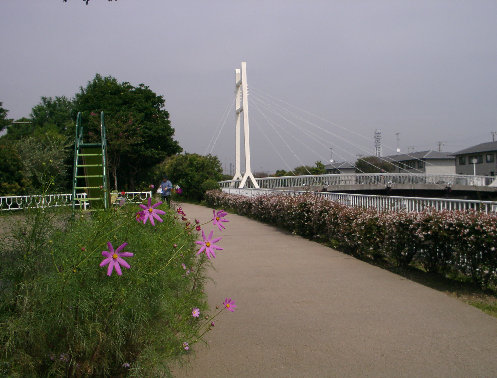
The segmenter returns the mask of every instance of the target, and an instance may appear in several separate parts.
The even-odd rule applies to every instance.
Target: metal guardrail
[[[270,189],[279,188],[321,186],[362,185],[391,185],[400,184],[415,185],[426,184],[439,185],[442,187],[457,185],[482,187],[483,186],[497,186],[497,178],[489,176],[455,175],[416,174],[410,173],[383,173],[379,174],[336,174],[314,175],[292,176],[256,178],[256,181],[260,188]],[[219,182],[221,188],[238,188],[240,180],[228,180]],[[248,188],[252,184],[247,181]]]
[[[20,210],[28,208],[53,207],[68,206],[72,206],[72,194],[49,194],[45,195],[35,195],[13,196],[4,196],[0,197],[0,210],[4,211],[15,210]],[[125,192],[124,196],[120,193],[118,198],[119,200],[123,199],[128,202],[135,203],[140,203],[144,200],[152,196],[152,191],[146,192]],[[78,203],[78,207],[85,210],[89,207],[89,201],[85,200],[88,194],[84,193],[80,193],[76,195]]]
[[[231,194],[237,194],[245,196],[254,197],[262,195],[292,195],[313,194],[348,206],[368,208],[374,208],[379,211],[402,210],[410,212],[419,212],[427,209],[446,210],[474,210],[489,213],[497,213],[497,202],[491,201],[465,200],[415,197],[386,196],[376,195],[368,195],[341,193],[321,192],[296,191],[290,190],[254,189],[248,188],[241,189],[233,188],[223,188],[222,191]]]

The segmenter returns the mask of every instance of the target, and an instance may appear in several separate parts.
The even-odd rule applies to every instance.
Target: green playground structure
[[[109,199],[108,175],[106,155],[107,146],[106,139],[104,117],[104,112],[102,111],[100,116],[101,122],[100,133],[101,131],[101,142],[84,142],[83,135],[84,137],[81,112],[77,113],[73,175],[72,204],[73,212],[76,208],[76,202],[79,202],[80,208],[89,204],[91,210],[109,208],[110,198]]]

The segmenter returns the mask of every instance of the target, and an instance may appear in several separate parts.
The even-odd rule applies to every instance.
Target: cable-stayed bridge
[[[427,193],[436,197],[448,197],[455,194],[460,196],[477,198],[484,194],[488,197],[497,194],[497,181],[494,176],[460,175],[453,173],[427,174],[428,168],[436,171],[441,169],[436,162],[421,159],[408,153],[403,155],[410,157],[413,163],[409,167],[389,157],[383,157],[378,154],[378,131],[375,132],[376,144],[376,161],[363,160],[369,170],[384,171],[382,164],[388,164],[400,173],[365,173],[355,163],[358,156],[371,155],[369,147],[360,143],[361,138],[371,144],[371,139],[349,128],[344,127],[260,91],[251,90],[251,105],[258,114],[258,132],[263,135],[275,156],[279,157],[292,176],[256,178],[252,172],[251,165],[248,107],[248,92],[246,65],[244,61],[240,69],[235,70],[235,81],[236,87],[234,103],[236,119],[235,132],[235,176],[230,180],[219,182],[224,191],[242,193],[249,195],[267,194],[277,192],[318,192],[322,195],[332,192],[381,194],[382,196],[416,192],[416,197]],[[308,170],[309,175],[295,175],[281,152],[281,147],[286,150],[286,156],[293,156],[303,167],[307,169],[300,156],[301,152],[306,149],[317,155],[317,160],[321,161],[323,155],[316,150],[317,145],[324,151],[332,148],[335,158],[356,167],[357,172],[353,174],[334,174],[314,175]],[[226,115],[221,127],[214,133],[207,152],[211,153],[226,122]],[[245,172],[241,168],[241,126],[243,122],[243,129],[245,160]],[[456,209],[481,208],[474,203],[483,201],[469,201],[471,204],[443,207]],[[497,203],[489,203],[486,211],[495,211]],[[272,131],[278,142],[274,142],[268,135],[268,130]],[[372,203],[371,197],[366,198],[359,203]],[[349,132],[353,137],[344,137],[342,132]],[[399,146],[390,150],[399,152]],[[362,152],[359,155],[350,151]],[[461,200],[451,199],[454,203]],[[425,198],[430,201],[437,198]],[[408,208],[404,201],[403,208]]]

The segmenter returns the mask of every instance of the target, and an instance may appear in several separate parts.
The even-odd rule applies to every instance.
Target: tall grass
[[[136,207],[125,207],[79,215],[73,221],[65,209],[44,209],[26,213],[25,221],[15,228],[14,237],[0,246],[0,376],[165,376],[169,375],[168,362],[186,353],[183,342],[196,342],[203,331],[191,314],[193,306],[206,311],[206,299],[203,293],[205,256],[196,257],[194,242],[197,236],[174,219],[174,214],[169,210],[162,217],[165,221],[154,226],[137,222],[135,216]],[[107,266],[98,267],[103,258],[101,251],[108,250],[107,241],[116,248],[127,241],[126,251],[132,252],[135,256],[123,258],[131,265],[130,269],[122,268],[122,275],[107,276]],[[190,274],[186,274],[182,265],[189,267]]]

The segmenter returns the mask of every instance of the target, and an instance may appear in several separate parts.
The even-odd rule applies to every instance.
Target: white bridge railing
[[[29,208],[35,208],[68,206],[72,206],[72,194],[49,194],[45,195],[35,195],[13,196],[4,196],[0,197],[0,210],[4,211],[13,210],[19,210]],[[124,199],[125,202],[140,203],[144,200],[152,196],[152,192],[148,191],[149,192],[125,192],[123,196],[120,192],[116,202],[117,203]],[[76,195],[78,208],[81,208],[86,210],[89,205],[89,201],[86,200],[87,195],[86,193],[82,193]]]
[[[285,190],[257,189],[246,188],[242,189],[232,188],[223,188],[222,191],[231,194],[235,194],[252,197],[263,195],[299,195],[309,193],[338,202],[345,205],[357,207],[370,208],[374,208],[379,211],[396,210],[404,210],[410,212],[419,212],[426,209],[447,210],[474,210],[489,213],[493,213],[497,212],[497,202],[491,201],[465,200],[415,197],[408,197],[354,194],[323,192],[316,192]]]
[[[417,185],[426,184],[439,185],[442,187],[450,187],[455,185],[484,187],[485,186],[497,186],[497,178],[488,176],[454,175],[419,174],[405,173],[382,173],[380,174],[333,174],[292,176],[276,177],[256,178],[256,181],[260,188],[270,189],[279,188],[289,188],[317,186],[363,185],[378,185],[391,186],[397,184]],[[219,182],[221,188],[238,188],[240,180],[228,180]],[[246,185],[252,184],[248,180]]]

